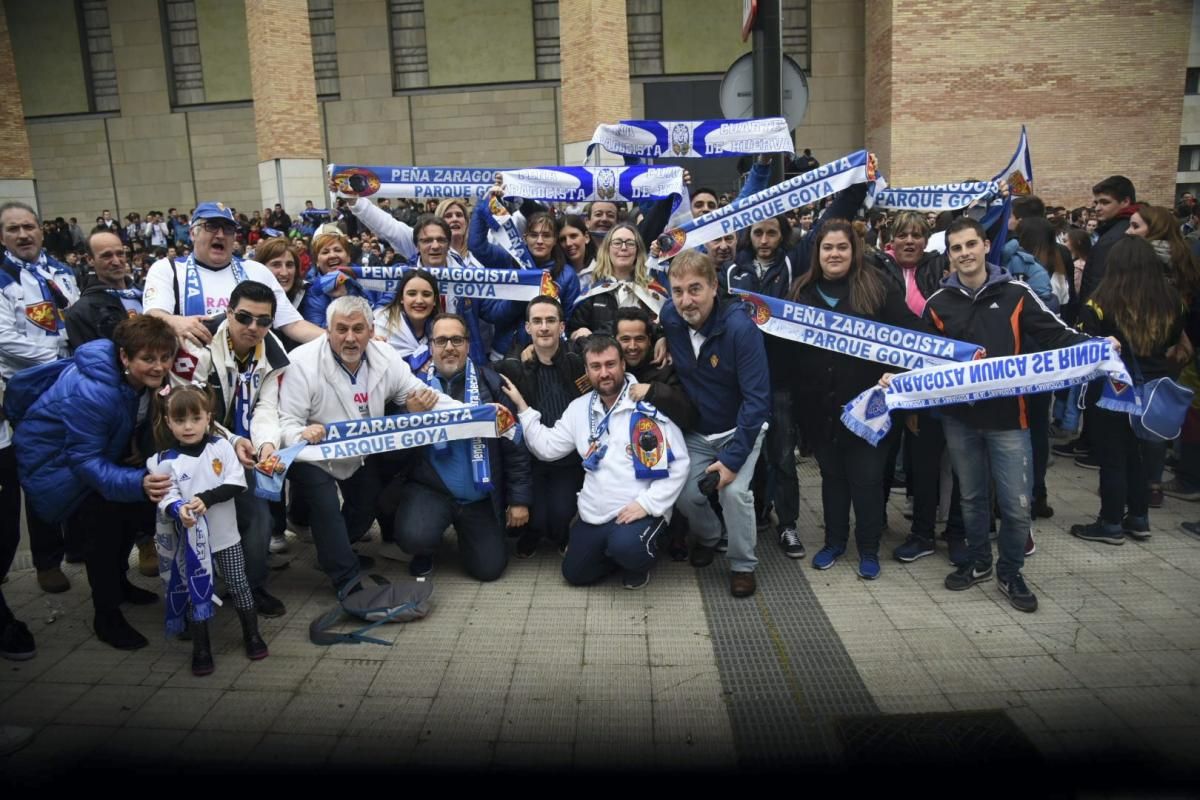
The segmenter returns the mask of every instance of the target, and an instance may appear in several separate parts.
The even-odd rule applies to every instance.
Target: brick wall
[[[4,7],[0,4],[0,85],[6,86],[6,90],[0,93],[0,140],[5,144],[0,150],[0,179],[33,179],[34,173],[29,141],[25,128],[23,106]]]
[[[563,140],[567,143],[589,141],[598,122],[630,118],[630,98],[625,5],[624,0],[559,0],[562,91],[563,98],[562,121]]]
[[[316,98],[307,1],[303,0],[245,0],[249,45],[250,67],[258,161],[287,158],[321,158],[323,154],[318,106]]]
[[[1013,0],[1000,11],[991,3],[962,4],[936,0],[867,0],[869,102],[866,136],[893,186],[990,177],[1005,165],[1017,142],[1021,123],[1028,125],[1037,193],[1049,203],[1073,206],[1091,200],[1090,188],[1099,178],[1120,173],[1134,181],[1140,199],[1163,204],[1173,198],[1192,4],[1174,0],[1130,0],[1100,3],[1089,0]]]

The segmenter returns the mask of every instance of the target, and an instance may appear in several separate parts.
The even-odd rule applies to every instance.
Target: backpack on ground
[[[424,618],[430,611],[428,599],[433,590],[432,583],[422,578],[393,584],[381,575],[370,575],[376,585],[362,584],[362,589],[352,594],[346,593],[359,582],[353,581],[338,592],[339,605],[311,622],[309,630],[310,640],[317,645],[325,646],[341,643],[356,643],[368,642],[390,646],[392,642],[366,635],[369,631],[385,623],[406,622]],[[337,632],[329,630],[348,617],[370,623],[352,632]]]

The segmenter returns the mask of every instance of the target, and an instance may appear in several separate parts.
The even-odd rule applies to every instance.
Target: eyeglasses
[[[231,234],[237,231],[236,225],[227,221],[219,220],[210,220],[202,220],[201,226],[206,232],[213,233],[221,231]]]
[[[610,241],[609,246],[614,249],[627,249],[636,248],[637,244],[637,241],[632,239],[614,239]]]
[[[552,241],[555,240],[556,236],[553,232],[541,231],[536,232],[527,232],[525,237],[535,240],[548,240]]]
[[[246,311],[238,311],[233,313],[233,318],[240,324],[249,327],[253,325],[267,330],[273,326],[273,317],[265,315],[261,316],[255,316]]]
[[[468,341],[466,337],[462,336],[451,336],[447,337],[436,337],[430,340],[435,347],[443,348],[450,344],[456,348],[462,347]]]

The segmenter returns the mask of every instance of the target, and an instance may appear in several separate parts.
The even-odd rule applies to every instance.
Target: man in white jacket
[[[540,412],[528,406],[516,387],[506,379],[504,389],[517,408],[528,449],[541,460],[558,460],[574,450],[584,459],[585,479],[578,497],[579,520],[572,526],[562,569],[564,578],[574,586],[597,582],[618,568],[623,570],[623,585],[628,589],[640,589],[648,583],[656,554],[657,535],[665,529],[688,474],[688,454],[681,429],[653,406],[643,401],[645,392],[626,376],[621,349],[615,340],[607,336],[591,336],[584,347],[585,366],[594,391],[573,401],[553,428],[542,425]]]
[[[277,410],[279,429],[275,441],[268,427],[255,427],[253,434],[261,458],[267,458],[276,447],[323,440],[327,423],[384,416],[389,401],[410,411],[461,407],[465,405],[424,385],[392,347],[374,340],[373,314],[369,302],[360,297],[346,296],[335,299],[327,308],[327,334],[290,352],[290,364],[276,385],[273,381],[264,388],[257,414],[269,416]],[[365,535],[376,515],[376,503],[381,487],[374,461],[358,456],[311,463],[295,462],[287,475],[310,504],[312,532],[320,566],[338,590],[354,587],[359,573],[359,561],[350,544]],[[344,501],[340,509],[338,501],[339,487]]]

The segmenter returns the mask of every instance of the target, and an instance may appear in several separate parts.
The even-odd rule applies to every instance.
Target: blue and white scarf
[[[599,146],[612,153],[632,158],[682,157],[691,158],[725,157],[764,153],[794,152],[794,144],[786,120],[780,117],[754,119],[730,119],[686,121],[624,120],[614,125],[602,124],[597,126],[587,150],[589,157]]]
[[[746,299],[752,318],[762,331],[781,338],[905,370],[973,360],[982,356],[983,349],[977,345],[894,326],[875,321],[746,291],[734,289],[733,293]]]
[[[426,199],[466,198],[476,202],[482,199],[494,184],[494,178],[501,168],[469,167],[366,166],[335,164],[329,167],[329,174],[339,188],[338,196],[347,197],[360,196],[364,197]]]
[[[536,269],[536,264],[521,233],[518,229],[512,217],[496,198],[492,197],[488,209],[500,244],[516,261],[524,269]]]
[[[179,512],[185,502],[181,500],[171,505],[168,512],[172,520],[170,526],[159,525],[155,538],[159,559],[160,576],[165,582],[165,625],[167,638],[183,633],[185,627],[187,607],[191,604],[193,621],[200,622],[210,619],[214,612],[214,603],[220,603],[213,596],[212,568],[206,515],[201,515],[190,529],[179,518]]]
[[[999,186],[993,181],[978,181],[974,182],[951,183],[919,186],[906,188],[885,188],[874,192],[874,205],[894,210],[906,210],[938,212],[965,208],[973,202],[989,200],[999,194]]]
[[[70,269],[51,257],[43,250],[34,262],[23,261],[10,251],[4,253],[4,261],[17,270],[25,301],[26,337],[59,337],[65,329],[64,309],[77,300],[80,294]],[[17,280],[4,271],[0,271],[0,289]]]
[[[622,167],[542,167],[526,169],[508,170],[503,172],[505,199],[518,198],[548,201],[581,202],[605,201],[614,202],[630,202],[671,198],[673,212],[690,204],[688,191],[683,181],[683,170],[679,167],[641,165]]]
[[[732,232],[751,227],[755,223],[774,218],[844,190],[854,185],[875,180],[872,157],[863,149],[689,221],[662,234],[657,240],[663,260],[685,249],[694,248]]]
[[[202,284],[201,269],[196,263],[193,252],[187,258],[183,265],[185,279],[183,316],[208,316],[205,297]],[[236,283],[240,284],[248,279],[241,259],[234,255],[229,266],[233,273]]]
[[[422,267],[433,275],[439,284],[439,291],[444,297],[529,301],[541,294],[548,293],[556,294],[548,272],[544,270],[521,270],[460,266]],[[398,284],[405,271],[413,268],[408,266],[354,266],[350,270],[363,288],[393,292],[397,290]]]
[[[1101,377],[1109,378],[1098,405],[1112,411],[1141,414],[1141,406],[1123,363],[1110,342],[1103,338],[1089,341],[1056,350],[992,358],[925,368],[894,376],[888,389],[874,387],[863,392],[845,405],[841,419],[848,429],[876,446],[891,428],[890,412],[973,402],[987,399],[1052,391],[1088,382]]]
[[[589,424],[589,432],[588,447],[582,458],[582,467],[589,472],[597,470],[608,449],[607,439],[610,417],[623,400],[632,384],[632,379],[628,374],[619,395],[612,405],[601,415],[597,407],[603,409],[603,402],[597,390],[593,390],[588,402]]]
[[[476,490],[482,493],[490,493],[495,488],[491,473],[490,456],[487,444],[484,438],[476,437],[471,440],[471,464],[473,480]],[[464,402],[471,406],[479,406],[481,400],[478,377],[474,364],[469,358],[466,363],[464,393]],[[431,363],[427,369],[418,373],[428,385],[443,394],[447,393],[444,385]],[[448,441],[441,441],[431,445],[435,451],[445,451],[449,446]]]
[[[278,451],[257,467],[255,495],[270,500],[279,500],[286,471],[295,460],[308,463],[343,459],[362,458],[369,455],[437,444],[453,440],[503,437],[513,439],[518,434],[514,417],[505,409],[490,405],[480,405],[330,423],[325,426],[325,438],[318,444],[299,443]]]

